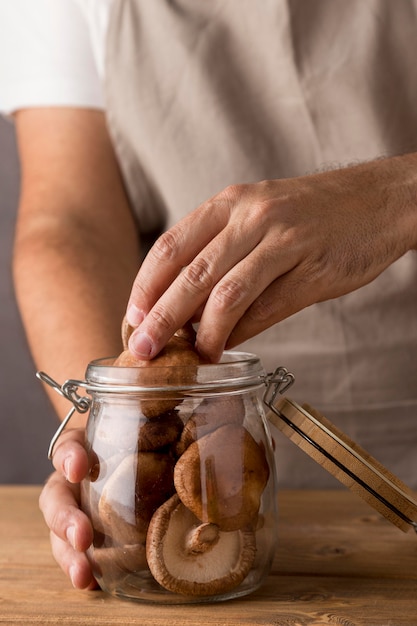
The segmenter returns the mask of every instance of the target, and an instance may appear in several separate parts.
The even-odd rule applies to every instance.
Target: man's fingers
[[[132,291],[127,308],[127,319],[130,325],[137,327],[152,308],[155,303],[186,266],[196,257],[227,223],[225,216],[221,214],[219,201],[209,201],[187,216],[179,223],[158,238],[144,260],[132,287]]]
[[[301,264],[292,270],[284,274],[270,284],[256,299],[242,316],[230,334],[226,343],[226,349],[231,349],[312,304],[324,298],[326,286],[332,283],[332,279],[328,273],[313,272],[313,270],[308,270]]]
[[[40,508],[43,514],[47,525],[54,534],[64,541],[69,543],[74,550],[81,552],[86,551],[91,544],[93,537],[93,532],[91,524],[88,518],[79,508],[79,486],[68,483],[65,478],[56,472],[54,472],[45,485],[40,496],[39,503]]]
[[[297,263],[297,257],[289,251],[285,254],[280,254],[271,238],[271,242],[264,241],[232,268],[213,289],[206,303],[201,316],[197,337],[197,347],[200,353],[210,360],[217,361],[220,357],[234,328],[257,301],[261,295],[267,293],[270,285],[290,272]],[[279,317],[283,303],[278,299],[268,302],[268,308],[260,311],[260,318],[252,327],[261,325],[265,318]]]
[[[86,476],[88,472],[88,457],[84,446],[85,434],[84,429],[72,429],[63,433],[56,444],[53,456],[53,463],[56,469],[45,484],[39,499],[39,505],[50,531],[52,550],[55,558],[63,570],[70,578],[75,588],[92,588],[96,585],[91,568],[85,553],[93,541],[93,531],[90,519],[79,509],[80,495],[80,483]]]
[[[75,551],[70,545],[52,532],[50,532],[50,539],[53,556],[64,572],[70,579],[74,587],[78,589],[91,589],[96,588],[97,584],[92,574],[91,567],[85,553]]]
[[[88,457],[84,446],[85,438],[85,429],[73,429],[65,432],[61,435],[56,444],[53,455],[53,464],[56,470],[63,474],[68,481],[72,483],[78,483],[85,478],[88,471]]]
[[[130,337],[129,348],[135,355],[141,358],[153,358],[166,343],[175,331],[195,316],[205,302],[210,299],[212,292],[216,290],[216,286],[232,268],[236,267],[258,245],[260,237],[259,233],[250,231],[244,234],[232,225],[228,225],[183,270],[169,286],[153,307],[140,326]]]

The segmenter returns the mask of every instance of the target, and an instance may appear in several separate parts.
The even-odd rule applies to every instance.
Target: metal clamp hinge
[[[73,405],[67,415],[62,422],[50,442],[48,450],[48,459],[51,461],[55,444],[67,425],[75,411],[81,414],[85,413],[90,409],[91,399],[85,396],[80,396],[77,392],[78,387],[72,382],[67,381],[62,386],[44,372],[38,371],[36,374],[37,378],[51,387],[60,395],[64,397],[72,403]]]
[[[274,407],[274,403],[276,399],[277,395],[282,395],[292,386],[295,381],[295,376],[284,367],[280,366],[272,373],[268,374],[265,380],[265,383],[267,387],[263,397],[263,401],[275,414],[277,411]]]

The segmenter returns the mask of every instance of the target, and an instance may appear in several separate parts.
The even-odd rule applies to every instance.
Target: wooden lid
[[[267,415],[269,421],[273,424],[311,457],[351,490],[359,495],[386,518],[402,530],[407,532],[412,526],[417,532],[417,503],[414,493],[401,481],[363,449],[337,428],[315,409],[308,405],[300,406],[290,399],[282,397],[273,405],[268,405],[271,409]]]

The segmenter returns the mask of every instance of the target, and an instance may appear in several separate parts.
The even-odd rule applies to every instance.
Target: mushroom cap
[[[133,367],[138,368],[138,384],[151,387],[166,387],[166,392],[161,393],[159,397],[151,397],[140,401],[141,409],[144,415],[150,419],[154,418],[173,409],[182,402],[181,398],[170,395],[169,387],[179,387],[195,383],[197,373],[197,366],[205,362],[199,355],[192,344],[185,337],[174,335],[156,357],[150,361],[138,359],[128,350],[124,350],[115,360],[113,365],[119,367]]]
[[[175,332],[175,336],[180,337],[187,340],[189,343],[194,344],[196,339],[196,333],[193,326],[191,322],[186,322],[184,326]],[[130,325],[127,320],[126,316],[124,316],[121,326],[121,335],[123,347],[123,350],[128,350],[128,345],[129,339],[135,328]]]
[[[155,511],[149,526],[146,544],[146,555],[150,570],[156,581],[163,587],[175,593],[194,596],[212,596],[226,593],[239,585],[247,575],[253,563],[256,551],[255,534],[251,529],[238,530],[233,532],[222,532],[213,525],[201,524],[200,520],[188,509],[183,505],[176,494]]]
[[[131,572],[144,570],[148,570],[145,543],[116,546],[104,547],[96,547],[88,552],[88,557],[93,569],[95,576],[104,577],[107,581],[112,579],[117,580],[120,576],[125,576],[126,572]]]
[[[147,420],[140,426],[138,441],[138,451],[154,451],[173,446],[178,440],[183,429],[183,422],[176,410],[172,410],[153,419]]]
[[[157,452],[141,452],[125,458],[109,477],[103,487],[98,505],[98,515],[92,514],[92,521],[94,528],[108,536],[112,539],[115,545],[144,544],[148,524],[155,510],[174,493],[173,480],[173,473],[174,461],[171,455]]]
[[[138,367],[150,370],[153,368],[161,368],[160,372],[141,375],[141,380],[156,384],[164,382],[163,376],[167,376],[167,382],[171,384],[175,384],[179,381],[187,384],[188,380],[183,381],[184,374],[179,372],[186,366],[194,366],[204,362],[192,345],[188,340],[181,336],[174,335],[169,340],[163,349],[151,360],[145,360],[137,358],[128,350],[124,350],[115,360],[113,366],[134,367]],[[157,374],[159,379],[154,381]],[[174,368],[179,367],[178,371]],[[195,381],[192,378],[190,382]]]
[[[263,449],[243,426],[230,424],[219,428],[191,444],[178,460],[174,469],[174,480],[175,488],[183,504],[193,512],[199,520],[218,525],[221,530],[232,531],[255,523],[260,506],[260,499],[269,477],[269,466]]]
[[[193,413],[184,426],[180,440],[177,447],[177,452],[180,456],[187,448],[193,442],[218,428],[227,424],[237,424],[242,425],[245,415],[245,407],[241,395],[227,395],[223,396],[211,396],[204,398],[200,404],[196,407]]]

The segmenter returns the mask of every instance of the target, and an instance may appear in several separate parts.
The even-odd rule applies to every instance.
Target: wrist
[[[417,249],[417,153],[411,153],[405,155],[387,158],[377,162],[380,166],[380,176],[386,191],[386,201],[392,229],[403,252]]]

